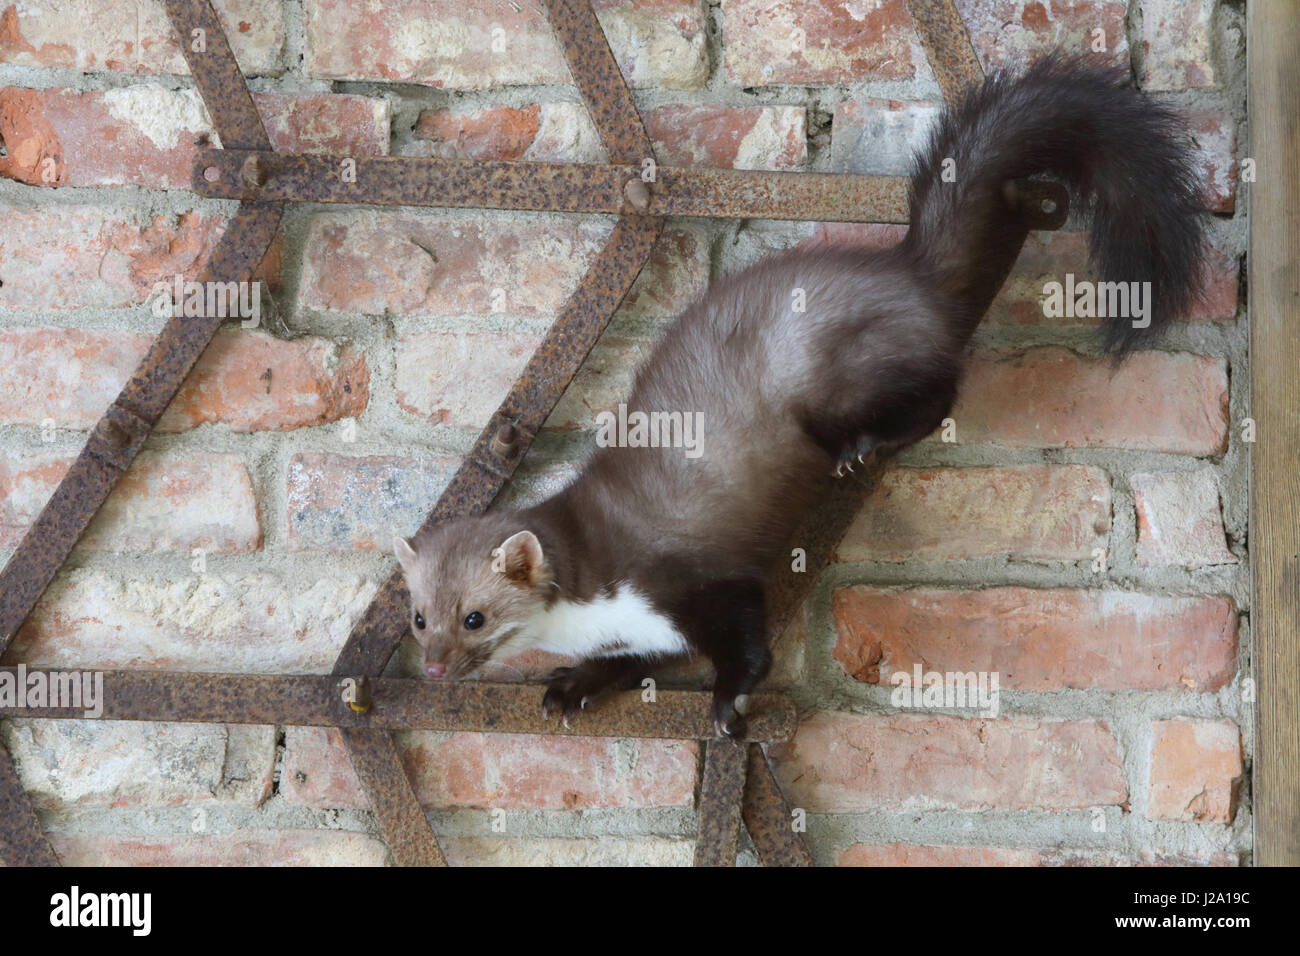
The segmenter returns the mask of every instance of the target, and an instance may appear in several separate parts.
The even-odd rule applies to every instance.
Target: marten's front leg
[[[590,708],[600,696],[608,692],[636,687],[656,667],[662,666],[663,661],[651,661],[631,655],[588,659],[572,667],[557,668],[550,677],[542,705],[544,715],[548,718],[560,712],[565,727],[581,711]]]

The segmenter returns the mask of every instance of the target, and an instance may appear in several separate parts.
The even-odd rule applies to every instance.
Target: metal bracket
[[[643,176],[643,161],[655,159],[651,144],[594,13],[585,0],[547,0],[550,21],[609,155],[610,164],[515,163],[275,154],[209,0],[166,0],[166,8],[196,84],[225,148],[201,151],[194,164],[193,189],[200,196],[241,200],[238,212],[203,269],[200,280],[241,281],[251,278],[278,229],[285,201],[476,207],[619,215],[605,246],[431,512],[425,526],[486,509],[497,496],[650,255],[668,216],[907,222],[907,183],[902,178],[656,167],[652,180]],[[399,760],[389,730],[416,728],[705,740],[696,865],[734,865],[741,820],[764,864],[812,864],[759,743],[789,738],[797,723],[793,704],[782,695],[756,694],[748,744],[712,738],[708,693],[661,692],[654,707],[640,706],[638,694],[616,697],[569,732],[543,722],[534,689],[526,685],[441,684],[380,678],[406,626],[406,588],[395,572],[355,625],[330,677],[278,677],[119,671],[106,673],[104,719],[282,723],[340,727],[395,862],[402,865],[446,865]],[[200,317],[169,321],[126,387],[91,433],[80,455],[0,574],[0,656],[141,446],[223,320]],[[798,532],[812,573],[778,575],[770,593],[772,634],[782,634],[865,497],[866,484],[827,484],[826,506]],[[905,0],[945,96],[950,102],[983,74],[952,0]],[[8,753],[0,746],[0,859],[9,865],[57,863]],[[1056,184],[1029,182],[1011,191],[1029,229],[1058,229],[1068,212],[1068,195]],[[80,712],[10,708],[0,716],[76,717]],[[345,677],[356,678],[350,700],[339,691]],[[345,159],[356,176],[337,175]],[[201,30],[206,42],[189,42]]]

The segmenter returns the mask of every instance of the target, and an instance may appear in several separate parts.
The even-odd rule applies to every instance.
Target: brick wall
[[[819,863],[1234,864],[1249,861],[1251,724],[1246,533],[1247,334],[1240,271],[1247,229],[1237,170],[1245,137],[1243,4],[1210,0],[957,0],[985,66],[1095,45],[1191,118],[1215,215],[1209,297],[1163,344],[1111,372],[1084,327],[1042,317],[1042,283],[1086,270],[1079,226],[1033,236],[982,330],[956,413],[956,442],[927,441],[903,454],[842,545],[794,632],[781,641],[773,686],[788,687],[806,713],[797,738],[772,752]],[[275,305],[259,329],[225,328],[20,635],[14,658],[38,665],[323,673],[391,564],[385,542],[418,523],[610,231],[608,218],[486,212],[295,206],[263,269]],[[233,210],[187,191],[191,156],[212,132],[160,7],[149,0],[0,3],[0,558],[7,557],[161,324],[146,303],[154,282],[196,272]],[[420,0],[219,0],[216,4],[277,149],[421,156],[600,161],[604,155],[538,5]],[[663,163],[902,174],[941,97],[901,0],[597,0],[595,5]],[[317,729],[10,720],[0,730],[66,862],[381,863],[386,856],[337,734]],[[452,862],[689,863],[700,752],[692,743],[400,733],[399,746]],[[618,402],[633,367],[673,315],[711,280],[774,250],[811,242],[891,243],[898,227],[675,220],[525,465],[509,497],[534,501],[571,473],[598,411]],[[889,675],[913,670],[998,672],[1001,695],[996,716],[934,704],[896,707]],[[540,673],[547,663],[533,658],[492,673],[499,680]]]

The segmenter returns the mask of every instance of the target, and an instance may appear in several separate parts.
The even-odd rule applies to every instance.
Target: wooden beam
[[[1300,6],[1292,0],[1252,0],[1248,12],[1248,90],[1251,142],[1256,178],[1250,190],[1249,266],[1252,404],[1256,440],[1253,445],[1250,512],[1253,660],[1257,694],[1256,750],[1254,773],[1255,863],[1262,865],[1300,865],[1300,118]]]

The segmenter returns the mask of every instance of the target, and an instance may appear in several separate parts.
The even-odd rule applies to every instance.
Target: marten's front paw
[[[748,703],[748,695],[741,695],[734,698],[729,697],[723,698],[715,697],[712,706],[713,727],[717,736],[743,740],[747,733],[747,721],[742,711]]]
[[[590,707],[594,694],[591,688],[585,686],[580,673],[576,668],[562,667],[552,673],[542,703],[543,716],[549,719],[560,713],[564,727],[569,728],[571,719]]]

